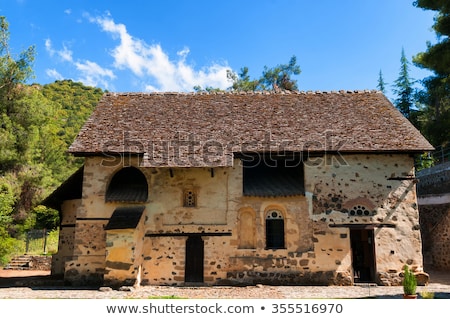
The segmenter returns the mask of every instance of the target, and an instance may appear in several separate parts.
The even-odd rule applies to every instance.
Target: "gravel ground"
[[[17,273],[0,271],[0,299],[120,299],[133,298],[138,299],[171,297],[194,299],[303,299],[382,298],[390,299],[395,298],[402,298],[402,286],[391,287],[371,285],[339,286],[268,286],[262,285],[243,287],[231,287],[227,286],[213,287],[180,287],[158,286],[143,286],[138,288],[126,287],[116,290],[107,287],[97,288],[86,288],[82,289],[62,286],[45,285],[49,272],[39,272],[21,271]],[[425,287],[419,286],[417,290],[419,294],[423,291],[434,292],[436,298],[450,299],[450,273],[434,272],[430,274],[430,283]]]

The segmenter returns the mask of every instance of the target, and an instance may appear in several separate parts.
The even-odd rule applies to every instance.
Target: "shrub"
[[[3,266],[7,264],[10,260],[13,254],[16,253],[18,244],[18,240],[15,239],[9,236],[8,232],[2,227],[0,227],[0,266]]]
[[[416,293],[417,284],[417,280],[415,276],[410,270],[407,264],[404,267],[403,290],[405,295],[415,295]]]
[[[424,289],[420,294],[423,299],[434,299],[434,294],[435,296],[434,292],[430,292],[430,291]]]

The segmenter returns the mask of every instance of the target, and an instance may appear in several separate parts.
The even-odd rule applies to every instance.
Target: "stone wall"
[[[422,205],[419,207],[420,213],[420,218],[421,230],[423,241],[424,261],[427,267],[442,270],[450,270],[450,203],[446,204],[436,205]]]
[[[46,270],[51,270],[52,260],[52,256],[30,256],[29,269],[32,270],[43,270],[48,271]]]
[[[65,262],[73,258],[74,248],[75,227],[77,211],[81,204],[81,199],[76,199],[74,200],[67,200],[62,203],[61,208],[61,213],[62,217],[60,225],[58,247],[57,253],[53,255],[52,261],[52,265],[51,269],[53,275],[60,274],[64,274],[65,270]]]
[[[340,263],[337,270],[346,274],[351,273],[351,262],[348,230],[353,226],[360,225],[366,225],[374,228],[376,268],[379,284],[399,284],[398,279],[404,264],[409,264],[412,268],[420,270],[423,266],[421,248],[421,242],[413,161],[412,156],[389,154],[385,155],[352,155],[336,158],[311,159],[310,163],[306,163],[305,175],[307,194],[311,201],[311,218],[321,231],[321,235],[316,235],[315,254],[322,259],[319,264],[331,264]],[[334,234],[330,231],[329,226],[341,227],[339,225],[347,226]],[[334,253],[323,253],[333,249]],[[341,247],[337,252],[335,246]]]
[[[399,274],[405,263],[416,269],[422,268],[422,253],[413,162],[409,155],[368,155],[312,157],[304,166],[306,195],[279,197],[251,197],[242,195],[243,175],[240,160],[236,159],[232,168],[140,168],[148,182],[149,195],[145,207],[141,231],[132,236],[111,232],[108,236],[104,228],[115,208],[124,203],[105,203],[105,192],[111,179],[123,166],[105,166],[100,157],[85,159],[83,195],[77,214],[74,241],[73,258],[65,263],[65,278],[72,283],[85,284],[118,281],[127,284],[131,283],[179,285],[184,284],[186,273],[186,242],[189,237],[201,236],[204,249],[203,264],[203,280],[205,284],[297,284],[348,285],[353,283],[352,254],[349,231],[354,227],[371,227],[374,231],[377,281],[382,284],[399,284]],[[285,247],[277,249],[266,248],[266,215],[271,210],[276,210],[284,221]],[[196,204],[192,207],[185,207],[186,190],[194,194]],[[126,270],[116,266],[121,262],[131,264]],[[139,167],[139,159],[133,158],[128,164]],[[129,240],[133,237],[136,245]]]
[[[450,194],[450,162],[445,162],[434,166],[430,168],[424,169],[418,172],[417,176],[419,180],[418,187],[418,193],[421,198],[428,195]]]
[[[421,232],[423,240],[423,246],[424,262],[427,268],[433,268],[443,270],[450,270],[450,162],[445,162],[430,168],[421,170],[417,175],[419,179],[418,189]]]

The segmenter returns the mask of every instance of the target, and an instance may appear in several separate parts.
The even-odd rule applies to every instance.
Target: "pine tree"
[[[379,74],[377,88],[384,94],[386,94],[386,86],[387,84],[384,80],[383,75],[381,70],[380,69]]]
[[[409,62],[405,55],[404,49],[402,47],[401,56],[400,63],[401,63],[399,75],[394,84],[393,90],[397,97],[394,102],[394,104],[406,118],[411,119],[411,114],[412,108],[414,104],[414,96],[413,81],[409,75]]]

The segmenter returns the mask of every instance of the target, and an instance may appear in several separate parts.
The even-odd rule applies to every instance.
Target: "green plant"
[[[423,289],[422,292],[420,292],[421,297],[424,299],[434,299],[434,292],[429,291],[425,289]]]
[[[18,247],[20,243],[17,239],[10,237],[6,230],[0,225],[0,266],[4,266],[9,262],[13,255],[17,254]]]
[[[408,266],[409,265],[405,265],[404,268],[403,288],[404,294],[407,295],[414,295],[416,294],[417,284],[417,280],[415,276],[411,271]]]

